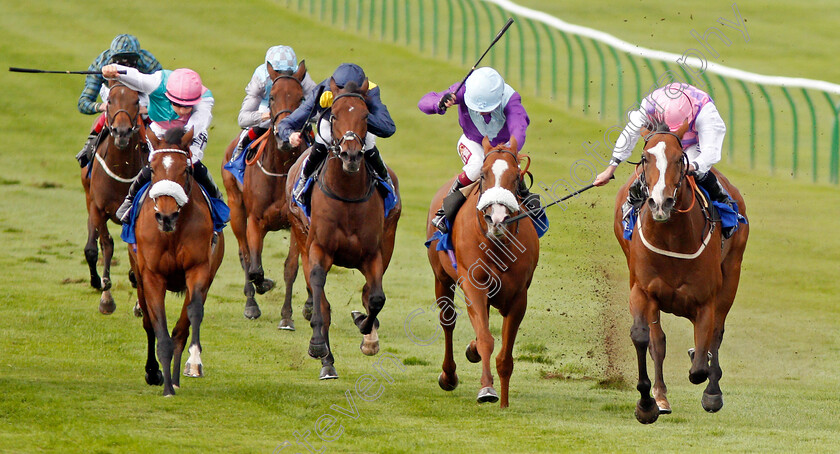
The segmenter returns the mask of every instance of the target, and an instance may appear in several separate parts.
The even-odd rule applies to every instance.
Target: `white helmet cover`
[[[499,73],[495,70],[489,67],[483,67],[475,70],[466,80],[465,87],[464,101],[468,108],[477,112],[490,112],[497,108],[500,104],[503,98],[505,82]]]

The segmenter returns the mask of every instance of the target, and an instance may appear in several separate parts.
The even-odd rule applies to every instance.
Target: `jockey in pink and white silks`
[[[694,175],[697,183],[707,191],[713,200],[731,205],[729,194],[718,181],[711,169],[721,158],[721,151],[726,131],[726,126],[710,96],[701,90],[688,84],[671,83],[654,91],[642,100],[640,109],[630,113],[628,123],[616,142],[611,161],[605,170],[597,176],[592,184],[602,186],[608,183],[620,163],[630,157],[641,135],[641,129],[650,123],[651,118],[662,118],[672,132],[677,130],[687,121],[689,126],[681,141],[685,153],[689,162],[688,172]],[[634,208],[638,208],[645,200],[643,182],[638,178],[630,186],[627,201],[622,208],[625,219]],[[724,229],[724,236],[728,238],[734,230]]]
[[[457,82],[443,92],[431,92],[423,96],[418,104],[418,109],[427,114],[445,114],[448,108],[457,105],[459,124],[464,131],[457,144],[457,151],[464,165],[444,201],[444,206],[453,207],[447,215],[442,207],[430,222],[443,233],[447,233],[445,219],[454,220],[454,215],[465,199],[460,189],[476,181],[480,176],[485,154],[482,143],[484,137],[488,138],[491,146],[516,143],[517,151],[521,150],[525,142],[525,136],[530,120],[522,104],[520,95],[506,83],[498,72],[489,67],[482,67],[475,70],[466,80],[461,88]],[[527,210],[535,209],[540,207],[539,196],[530,194],[523,184],[519,189],[519,194]]]

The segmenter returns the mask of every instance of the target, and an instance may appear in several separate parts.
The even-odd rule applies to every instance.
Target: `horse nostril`
[[[650,197],[647,201],[649,208],[654,209],[656,204],[654,200],[651,198]]]
[[[492,224],[492,219],[490,215],[485,214],[484,217],[485,222],[488,224]]]
[[[155,213],[155,218],[159,223],[162,219],[162,215],[159,213]]]
[[[673,208],[675,204],[675,200],[673,197],[669,197],[665,200],[663,208],[666,210],[669,210]]]

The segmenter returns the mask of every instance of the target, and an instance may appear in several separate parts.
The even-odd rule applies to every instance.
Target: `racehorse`
[[[290,147],[288,143],[278,145],[273,129],[278,122],[293,112],[302,102],[304,95],[301,83],[306,73],[305,61],[301,61],[298,69],[294,74],[289,71],[278,72],[267,64],[272,83],[269,103],[272,127],[265,133],[256,156],[248,162],[244,177],[244,184],[240,184],[231,172],[223,167],[222,174],[231,213],[231,226],[239,244],[240,261],[245,274],[244,292],[246,296],[244,314],[246,318],[253,319],[260,317],[261,312],[254,293],[264,294],[275,286],[274,282],[264,277],[262,262],[263,241],[268,231],[276,231],[290,227],[285,185],[289,169],[304,150],[304,146]],[[279,325],[280,329],[294,330],[291,305],[292,287],[297,275],[299,252],[293,235],[290,235],[289,251],[285,263],[284,280],[287,287]],[[239,136],[227,146],[224,162],[229,162],[239,140]]]
[[[135,229],[136,251],[129,248],[132,267],[137,278],[137,292],[148,342],[148,355],[145,367],[147,384],[152,385],[164,385],[163,396],[174,395],[174,387],[179,387],[179,377],[182,353],[185,347],[190,326],[192,326],[192,340],[184,372],[186,376],[203,377],[199,331],[204,312],[204,304],[211,284],[224,256],[224,238],[221,232],[214,234],[210,211],[200,187],[194,180],[191,173],[189,145],[193,137],[192,129],[185,134],[182,128],[174,128],[167,131],[161,141],[149,130],[148,137],[154,149],[151,155],[150,165],[153,174],[147,199],[138,212]],[[186,293],[180,316],[170,336],[167,330],[165,306],[166,290]],[[163,366],[163,374],[154,355],[157,340],[157,358]],[[174,374],[170,374],[174,352]]]
[[[722,243],[720,222],[712,221],[697,193],[693,177],[688,174],[688,160],[681,145],[681,139],[688,127],[687,122],[675,133],[653,118],[653,128],[641,131],[646,141],[641,161],[638,167],[649,196],[639,215],[630,241],[624,239],[621,208],[635,175],[622,187],[616,198],[614,231],[628,262],[630,288],[630,311],[633,318],[631,337],[637,353],[639,376],[637,387],[641,397],[636,406],[635,415],[644,424],[655,422],[660,413],[670,413],[662,369],[665,352],[665,335],[661,327],[660,311],[687,318],[693,322],[695,347],[688,352],[692,359],[688,377],[691,383],[699,384],[708,379],[701,402],[704,409],[710,412],[717,412],[724,405],[719,384],[722,372],[719,361],[719,348],[723,337],[725,319],[734,301],[740,277],[740,268],[749,232],[749,225],[742,225],[732,237]],[[742,215],[747,214],[744,200],[737,188],[715,170],[715,174],[736,202]],[[653,399],[650,395],[651,384],[648,376],[645,353],[649,346],[655,369],[655,379]]]
[[[296,205],[292,209],[292,231],[300,247],[304,272],[313,300],[313,308],[310,324],[313,331],[308,351],[309,356],[323,360],[319,379],[337,378],[329,337],[331,318],[330,306],[324,291],[327,274],[333,265],[357,269],[365,276],[366,282],[362,291],[362,301],[367,314],[352,310],[351,315],[363,337],[360,347],[365,355],[375,355],[379,350],[377,316],[386,302],[381,281],[392,256],[397,225],[401,210],[401,201],[384,217],[384,199],[376,194],[374,174],[363,162],[368,110],[365,99],[369,84],[366,79],[361,88],[351,81],[341,91],[332,80],[330,90],[335,96],[331,109],[329,122],[333,139],[330,145],[330,154],[316,174],[317,189],[311,191],[311,223],[307,221]],[[302,156],[291,169],[286,188],[286,198],[292,202],[291,192],[304,160]],[[398,195],[398,181],[396,175],[388,169],[395,186],[393,191]]]
[[[494,349],[494,340],[489,329],[489,308],[494,306],[504,318],[502,329],[502,348],[496,359],[496,367],[501,382],[501,409],[509,406],[509,384],[513,369],[513,345],[527,306],[527,294],[539,257],[539,243],[534,224],[527,219],[508,224],[507,220],[520,209],[515,194],[524,172],[520,170],[516,145],[491,148],[486,137],[484,141],[485,156],[478,188],[470,193],[454,220],[451,231],[457,269],[445,251],[437,251],[434,242],[428,249],[428,258],[435,276],[435,292],[440,312],[440,321],[445,337],[444,360],[438,382],[441,388],[447,391],[454,390],[459,384],[453,354],[452,338],[457,314],[453,299],[456,285],[460,285],[476,338],[467,345],[466,355],[469,361],[482,363],[481,387],[477,397],[479,403],[500,401],[493,385],[490,358]],[[439,189],[432,201],[427,220],[427,236],[432,237],[436,230],[429,221],[436,213],[453,182],[453,178]]]
[[[109,95],[105,113],[109,136],[99,143],[89,168],[85,167],[81,172],[81,179],[85,192],[88,215],[88,236],[84,251],[85,256],[90,272],[90,285],[102,292],[98,311],[104,314],[112,314],[116,306],[110,291],[111,286],[110,269],[114,248],[114,243],[107,226],[107,220],[120,224],[115,214],[128,192],[129,187],[145,164],[148,154],[142,143],[145,127],[140,114],[139,96],[137,92],[119,83],[111,81]],[[101,246],[104,264],[102,278],[97,271],[97,262],[98,258],[97,238]],[[130,272],[129,276],[133,284],[134,276]]]

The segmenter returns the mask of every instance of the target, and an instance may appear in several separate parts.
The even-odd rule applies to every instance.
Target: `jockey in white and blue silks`
[[[192,69],[163,70],[147,75],[134,69],[117,65],[108,65],[101,71],[106,78],[116,78],[130,88],[147,95],[149,99],[148,114],[152,122],[149,127],[160,138],[169,128],[182,127],[188,131],[193,129],[193,138],[190,147],[193,177],[207,192],[210,197],[221,199],[222,196],[206,167],[201,163],[208,140],[208,130],[212,117],[212,108],[215,102],[212,94],[202,83],[200,76]],[[141,188],[151,180],[151,169],[146,165],[130,188],[125,200],[115,215],[123,221],[127,221],[132,202]],[[127,74],[119,74],[118,70],[125,70]]]
[[[238,118],[239,127],[244,129],[233,155],[238,156],[247,144],[264,134],[270,127],[270,121],[269,100],[272,87],[272,81],[267,68],[268,63],[275,71],[293,73],[297,71],[299,66],[295,52],[290,46],[278,45],[268,49],[263,63],[256,68],[251,79],[245,88],[246,95],[242,103]],[[304,97],[309,97],[316,86],[308,71],[301,82]]]
[[[644,98],[639,109],[629,114],[629,121],[616,143],[610,164],[593,182],[596,186],[602,186],[608,183],[619,164],[630,156],[641,135],[641,129],[649,123],[649,119],[655,117],[663,119],[671,131],[676,131],[687,121],[689,126],[681,141],[685,153],[689,162],[688,172],[694,174],[696,182],[707,191],[712,199],[731,206],[729,194],[718,181],[711,169],[721,158],[721,152],[726,131],[726,126],[710,96],[701,90],[688,84],[672,83],[653,91],[650,95]],[[644,202],[642,183],[638,177],[631,186],[627,201],[622,208],[625,218],[637,206]],[[735,230],[724,229],[724,235],[727,239]]]
[[[525,144],[526,133],[530,120],[522,104],[520,95],[506,83],[498,72],[489,67],[475,69],[459,90],[459,83],[453,84],[447,91],[426,93],[417,104],[420,110],[429,115],[436,114],[443,115],[451,106],[458,105],[458,117],[463,133],[457,144],[457,151],[463,163],[463,171],[456,179],[447,196],[451,201],[444,204],[448,206],[459,206],[465,200],[460,194],[459,189],[469,185],[479,178],[484,160],[483,138],[488,137],[491,146],[503,144],[511,145],[515,142],[518,152]],[[524,184],[519,187],[519,194],[528,210],[540,208],[539,196],[530,194]],[[444,234],[448,230],[444,221],[445,215],[442,207],[430,222]]]

